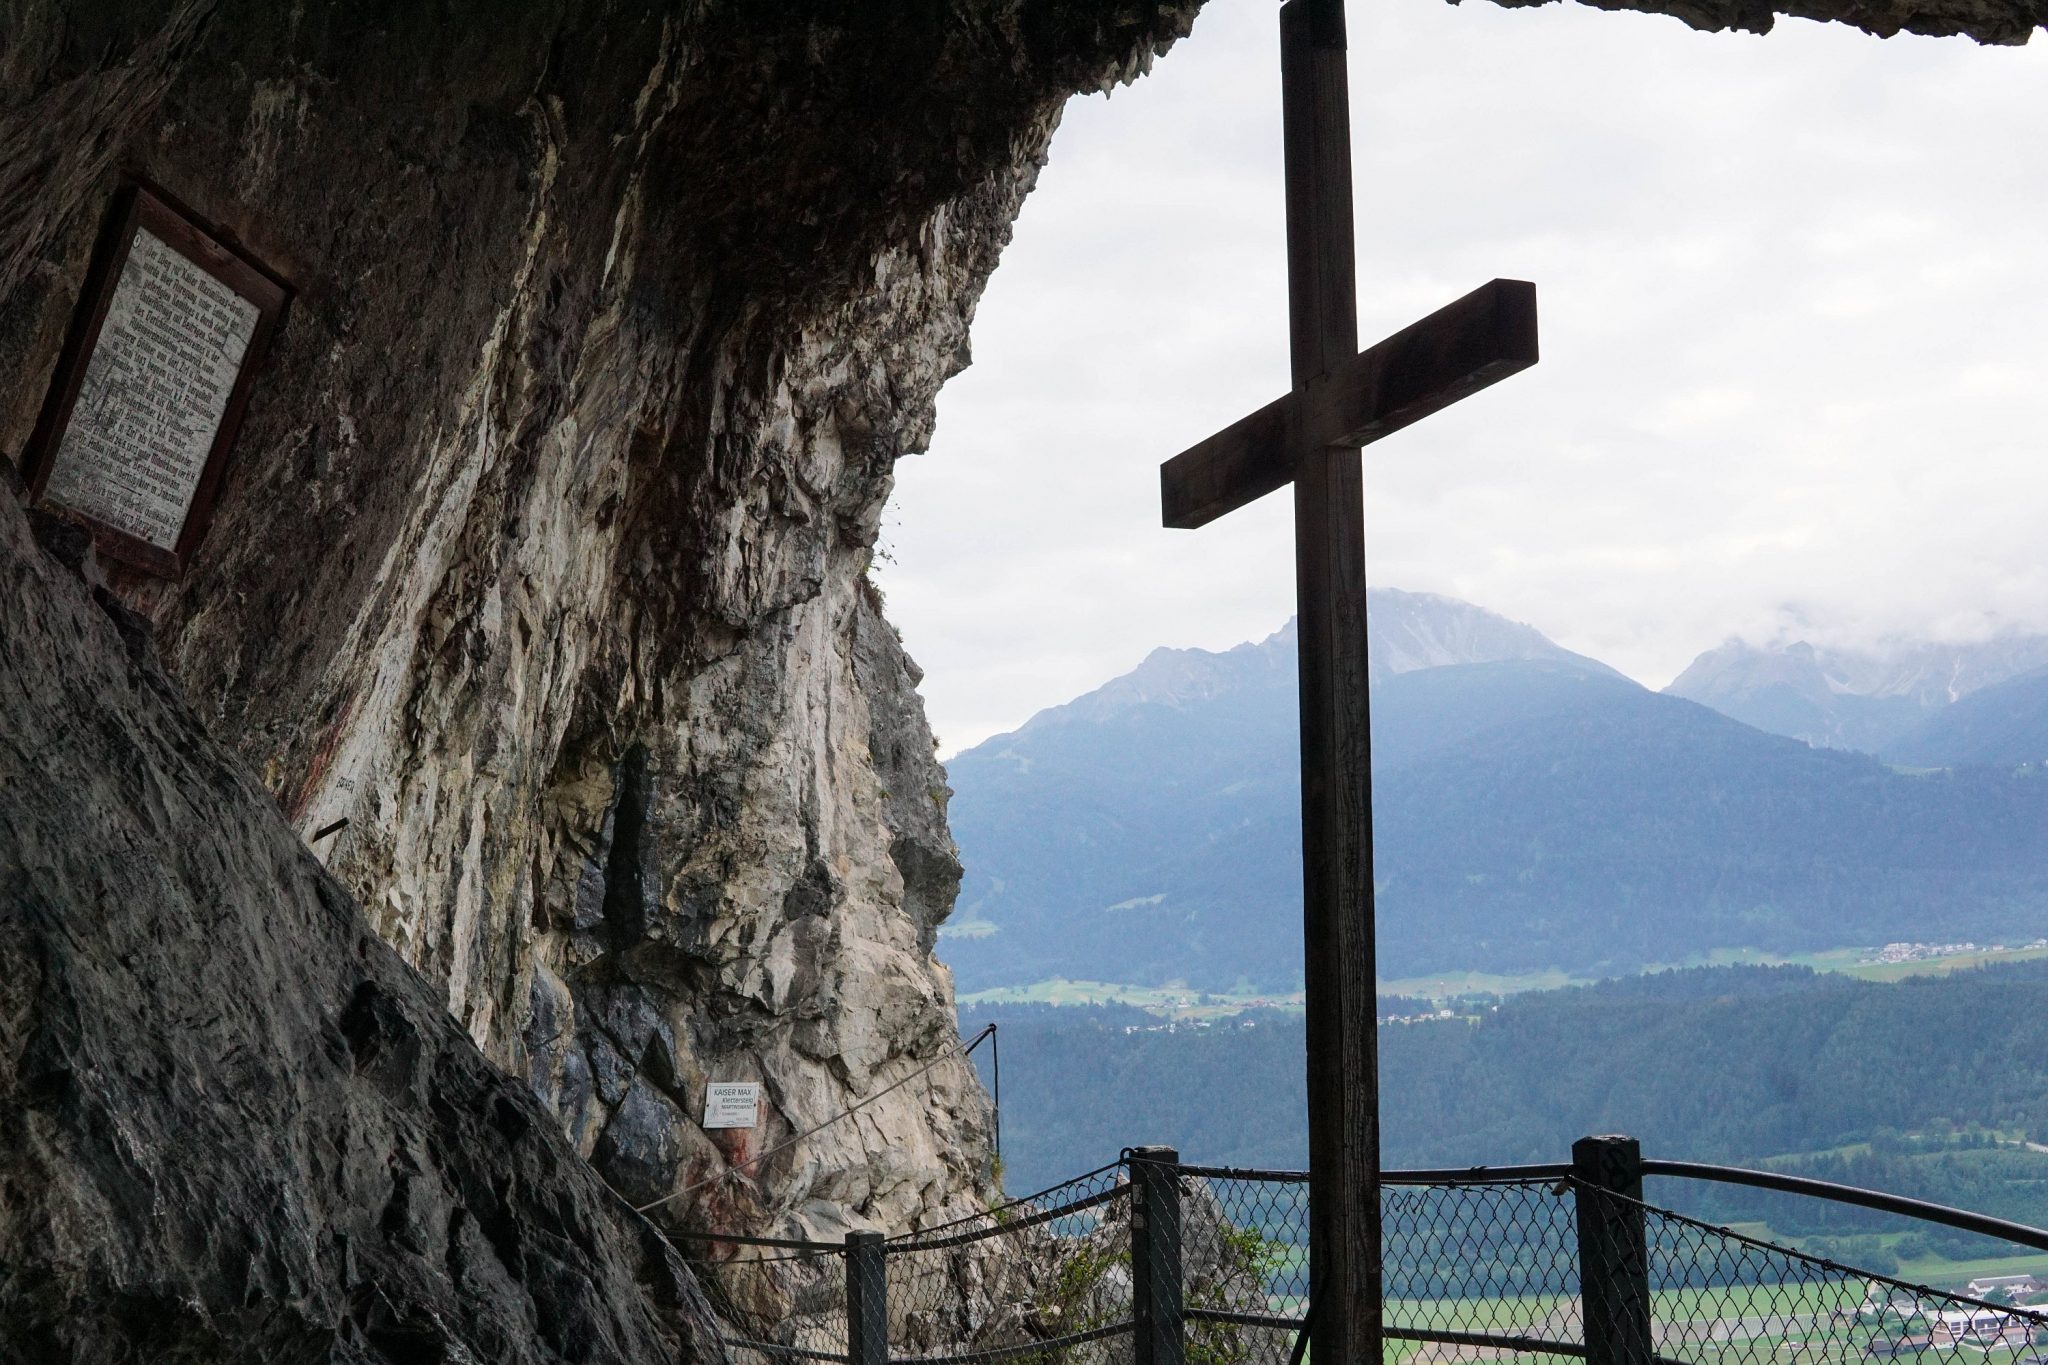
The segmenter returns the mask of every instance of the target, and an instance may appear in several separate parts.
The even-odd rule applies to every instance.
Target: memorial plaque
[[[204,532],[211,504],[247,398],[253,372],[288,297],[284,285],[158,197],[137,186],[126,192],[96,261],[29,452],[28,475],[33,496],[90,524],[100,552],[160,575],[176,577]]]
[[[703,1128],[707,1130],[724,1129],[751,1129],[757,1125],[761,1086],[757,1083],[709,1083],[707,1087]]]

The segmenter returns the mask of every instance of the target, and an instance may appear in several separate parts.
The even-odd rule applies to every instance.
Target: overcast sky
[[[2048,42],[2002,50],[1785,20],[1770,37],[1696,34],[1675,20],[1560,5],[1509,11],[1479,0],[1355,0],[1349,4],[1362,341],[1372,342],[1498,275],[1538,282],[1543,363],[1366,451],[1368,553],[1373,584],[1450,593],[1525,622],[1656,687],[1726,637],[1855,643],[1892,633],[1971,639],[2001,627],[2048,627]],[[1159,528],[1157,463],[1287,389],[1276,6],[1269,0],[1213,0],[1192,34],[1134,87],[1074,101],[974,323],[975,365],[944,390],[932,452],[901,461],[878,576],[913,655],[944,751],[966,747],[1129,669],[1156,645],[1224,647],[1274,631],[1292,612],[1291,504],[1278,494],[1195,532]]]

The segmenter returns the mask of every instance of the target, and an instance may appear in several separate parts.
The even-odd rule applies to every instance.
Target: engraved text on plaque
[[[261,310],[146,230],[137,231],[44,490],[47,497],[165,551],[175,550]]]
[[[152,572],[175,575],[198,538],[247,394],[249,375],[282,309],[286,291],[275,280],[161,200],[138,187],[132,193],[81,301],[79,318],[30,455],[35,496],[91,524],[102,550]]]

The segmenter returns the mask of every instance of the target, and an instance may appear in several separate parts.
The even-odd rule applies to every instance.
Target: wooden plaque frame
[[[174,546],[168,551],[77,509],[53,502],[47,504],[88,525],[99,553],[163,578],[180,578],[208,528],[223,471],[245,413],[255,378],[293,292],[287,283],[238,248],[227,235],[208,227],[169,197],[138,181],[127,183],[117,195],[105,224],[39,419],[25,451],[23,472],[32,502],[42,502],[87,369],[138,230],[144,229],[256,307],[258,316]]]

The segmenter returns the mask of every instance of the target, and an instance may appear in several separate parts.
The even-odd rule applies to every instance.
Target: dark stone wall
[[[718,1327],[684,1262],[597,1177],[528,1088],[494,1068],[288,829],[269,797],[191,716],[151,653],[146,624],[78,570],[80,544],[46,525],[55,556],[37,545],[14,498],[0,502],[0,1018],[0,1359],[27,1362],[327,1362],[380,1365],[425,1361],[626,1362],[724,1360]]]

